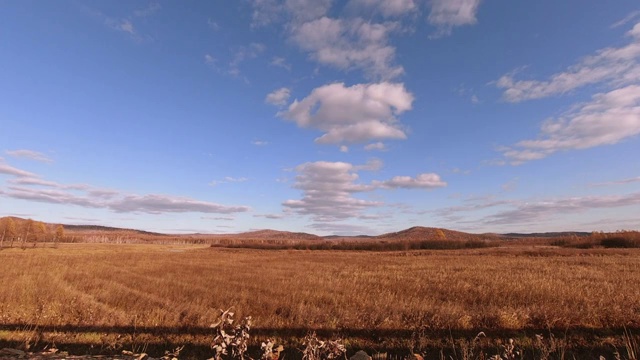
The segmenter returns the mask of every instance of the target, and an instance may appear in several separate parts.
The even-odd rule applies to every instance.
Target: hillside
[[[254,231],[234,234],[222,235],[219,237],[247,240],[322,240],[322,237],[312,234],[301,232],[294,232],[273,230],[267,229]]]
[[[375,237],[373,239],[392,241],[411,241],[434,240],[468,241],[469,240],[479,240],[496,239],[497,237],[491,235],[479,234],[474,234],[451,230],[445,229],[426,227],[416,226],[401,231],[383,234]]]
[[[588,235],[590,233],[574,232],[525,233],[493,234],[475,234],[439,228],[416,226],[395,232],[391,232],[375,236],[366,235],[348,236],[331,235],[323,236],[302,232],[295,232],[266,229],[232,234],[166,234],[141,230],[95,225],[81,225],[63,224],[65,234],[80,242],[99,238],[101,242],[108,242],[112,240],[151,243],[177,242],[182,243],[220,243],[220,241],[236,243],[241,242],[245,243],[253,241],[284,242],[310,241],[349,242],[407,242],[430,241],[477,241],[488,240],[549,239],[573,234],[580,237]],[[22,228],[27,220],[19,217],[2,217],[0,221],[10,218],[18,229]],[[51,230],[59,224],[48,224],[43,224]]]

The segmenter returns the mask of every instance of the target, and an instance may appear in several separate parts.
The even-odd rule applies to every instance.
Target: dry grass
[[[427,336],[476,333],[481,330],[489,334],[535,333],[541,331],[574,331],[581,334],[610,331],[614,334],[624,327],[637,331],[640,326],[640,250],[592,250],[545,248],[505,248],[443,251],[375,252],[237,250],[190,246],[80,244],[61,244],[59,248],[3,249],[0,254],[0,340],[20,340],[19,332],[47,332],[43,336],[62,343],[71,332],[75,342],[93,343],[107,349],[123,333],[139,343],[191,341],[207,344],[208,327],[219,315],[219,308],[235,307],[238,318],[251,315],[256,326],[257,342],[273,335],[290,342],[303,337],[309,330],[344,336],[347,344],[391,344],[395,341],[418,341],[410,338],[419,330]],[[192,338],[178,338],[183,333],[191,334]]]

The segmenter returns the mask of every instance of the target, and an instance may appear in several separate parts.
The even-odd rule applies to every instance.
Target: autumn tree
[[[32,219],[27,219],[23,224],[23,232],[22,230],[23,235],[21,241],[21,247],[24,249],[26,247],[26,243],[28,240],[29,236],[32,236],[34,231],[35,223]]]
[[[0,228],[2,229],[2,236],[0,239],[0,249],[4,247],[3,246],[5,239],[11,239],[11,248],[13,244],[13,240],[16,234],[16,231],[15,224],[12,218],[3,218],[2,221]]]
[[[14,240],[17,234],[17,230],[16,225],[13,219],[9,218],[6,223],[6,235],[10,240],[10,247],[13,247]]]
[[[436,229],[435,234],[435,238],[438,240],[446,240],[446,235],[442,229]]]
[[[63,239],[64,235],[64,228],[61,224],[56,227],[54,241],[54,247],[58,248],[57,247],[59,242]]]

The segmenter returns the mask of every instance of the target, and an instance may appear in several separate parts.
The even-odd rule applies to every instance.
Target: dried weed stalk
[[[305,349],[302,351],[303,355],[303,360],[333,360],[342,357],[346,358],[346,349],[341,339],[324,341],[318,339],[315,332],[307,334],[304,341]]]
[[[218,322],[209,326],[215,329],[215,335],[211,347],[215,350],[214,360],[223,360],[234,359],[243,360],[248,347],[248,342],[250,337],[249,333],[251,325],[251,316],[245,317],[238,325],[234,326],[234,314],[230,309],[224,310],[220,309],[221,314]],[[229,347],[231,350],[231,354],[229,354]]]

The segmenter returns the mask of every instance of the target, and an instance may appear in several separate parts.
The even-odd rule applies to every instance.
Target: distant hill
[[[498,239],[494,235],[482,234],[474,234],[463,232],[437,228],[416,226],[401,231],[383,234],[373,238],[380,240],[407,241],[436,240],[443,240],[460,241],[475,240]]]
[[[160,236],[167,236],[167,234],[152,232],[141,230],[122,228],[104,226],[96,225],[74,225],[62,224],[67,232],[130,232],[147,235]]]
[[[439,228],[416,226],[399,231],[375,236],[366,235],[346,236],[335,235],[323,236],[302,232],[296,232],[273,230],[268,229],[232,234],[168,234],[132,229],[95,225],[81,225],[63,224],[66,234],[79,237],[96,236],[111,238],[116,236],[121,237],[142,239],[146,242],[164,241],[168,238],[180,241],[190,239],[201,242],[214,241],[224,239],[235,241],[265,240],[270,241],[308,241],[322,240],[334,242],[347,241],[372,241],[409,242],[431,240],[461,241],[522,239],[543,238],[551,238],[571,236],[585,237],[590,235],[590,232],[553,232],[537,233],[475,234]],[[19,228],[27,219],[10,216],[1,219],[11,218]],[[59,224],[45,224],[52,227]]]
[[[546,232],[544,233],[510,233],[502,234],[503,237],[514,238],[551,238],[560,237],[571,236],[586,237],[592,234],[589,232]]]
[[[265,229],[266,230],[261,230],[228,235],[224,235],[225,238],[234,238],[246,240],[322,240],[322,237],[312,234],[301,232],[294,232],[273,230]]]

